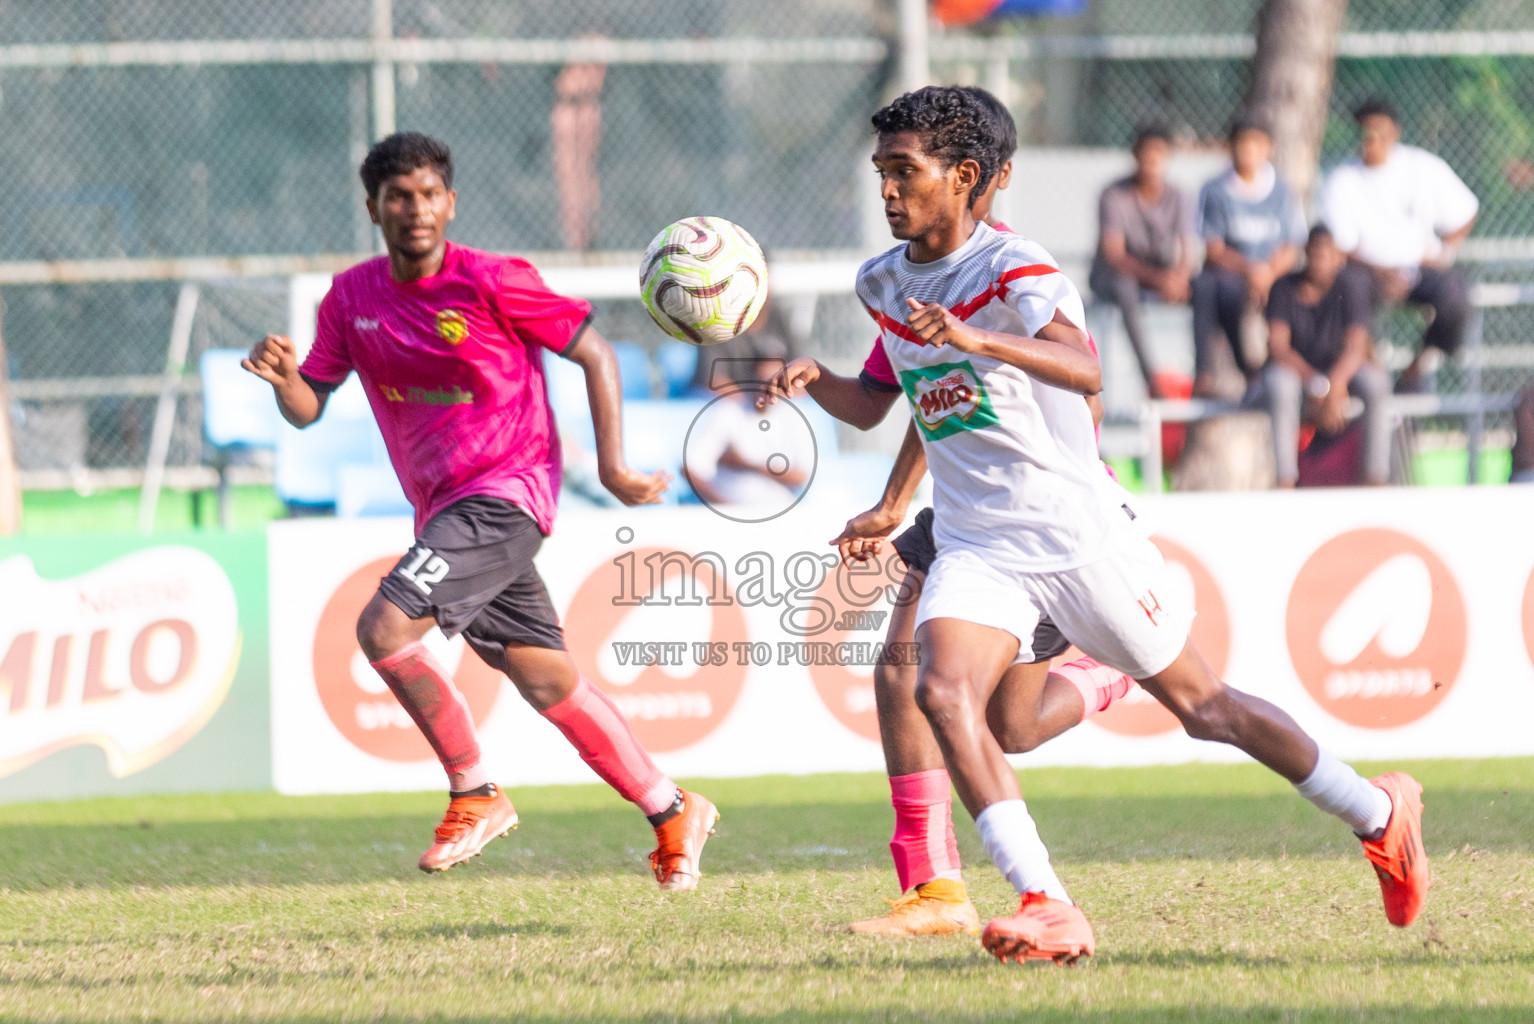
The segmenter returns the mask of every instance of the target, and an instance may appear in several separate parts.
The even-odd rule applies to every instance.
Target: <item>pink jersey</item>
[[[372,259],[336,276],[320,308],[315,342],[300,371],[320,389],[341,384],[351,370],[358,372],[403,489],[414,509],[417,534],[433,516],[452,503],[473,495],[501,497],[522,507],[546,534],[552,529],[561,475],[561,455],[542,371],[541,349],[565,353],[591,315],[589,302],[552,294],[530,263],[448,243],[440,272],[407,284],[392,280],[387,257]]]

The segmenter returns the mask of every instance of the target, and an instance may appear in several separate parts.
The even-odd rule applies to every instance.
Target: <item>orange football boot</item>
[[[700,795],[683,790],[684,803],[682,811],[654,829],[658,844],[649,859],[658,883],[663,890],[690,890],[696,888],[700,874],[699,861],[702,849],[720,816],[715,805]]]
[[[488,796],[452,796],[448,809],[435,832],[435,843],[420,857],[419,868],[426,872],[444,871],[455,865],[479,855],[491,839],[507,834],[518,825],[518,816],[512,804],[498,787]]]
[[[1019,912],[1011,917],[991,919],[982,936],[982,945],[1002,962],[1013,959],[1020,963],[1030,959],[1052,960],[1058,963],[1074,964],[1080,957],[1092,955],[1096,946],[1093,931],[1081,910],[1073,904],[1053,899],[1040,892],[1030,892],[1022,894]]]
[[[1369,781],[1390,796],[1392,812],[1383,836],[1378,840],[1363,840],[1363,852],[1374,866],[1380,882],[1387,919],[1398,927],[1408,926],[1416,919],[1425,901],[1431,882],[1429,861],[1422,843],[1421,820],[1423,805],[1421,797],[1422,786],[1408,774],[1393,771]]]
[[[961,933],[975,935],[980,929],[977,912],[962,882],[948,879],[935,879],[917,886],[897,899],[889,901],[892,909],[881,917],[851,923],[847,928],[852,933],[892,936],[937,935]]]

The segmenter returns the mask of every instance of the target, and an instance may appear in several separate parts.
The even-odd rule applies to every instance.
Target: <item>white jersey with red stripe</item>
[[[1102,471],[1090,412],[1079,394],[1049,385],[1000,360],[924,343],[907,327],[908,299],[942,304],[975,328],[1032,337],[1059,313],[1073,324],[1085,327],[1082,297],[1044,248],[1016,234],[997,232],[982,223],[959,249],[930,264],[910,263],[904,243],[863,264],[857,279],[857,294],[881,330],[864,371],[865,379],[901,389],[910,401],[934,482],[935,538],[939,552],[952,544],[980,552],[996,567],[1027,572],[1053,572],[1084,565],[1100,557],[1131,522],[1127,494]]]

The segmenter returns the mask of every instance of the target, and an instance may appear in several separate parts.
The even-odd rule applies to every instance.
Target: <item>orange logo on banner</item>
[[[1526,589],[1523,602],[1523,626],[1525,643],[1531,663],[1534,663],[1534,573],[1531,573]]]
[[[435,756],[429,744],[363,655],[355,636],[358,616],[377,590],[379,579],[391,570],[397,559],[391,556],[368,564],[345,579],[326,604],[316,630],[313,661],[317,692],[325,711],[339,732],[359,749],[372,756],[391,761],[412,762],[431,760]],[[477,727],[490,715],[505,676],[487,666],[464,645],[459,648],[463,654],[454,674],[454,682],[465,697]]]
[[[717,727],[739,698],[748,669],[735,645],[749,640],[743,612],[730,593],[722,573],[716,582],[709,562],[661,549],[631,550],[595,569],[579,587],[564,617],[566,642],[580,670],[616,703],[647,750],[661,752],[681,749],[700,741]],[[631,614],[644,614],[647,624],[660,630],[653,636],[625,636],[621,628]],[[636,604],[640,599],[664,597],[673,604]],[[711,597],[731,597],[729,604],[706,604]],[[702,599],[695,605],[683,605],[678,598],[691,600],[690,591]],[[660,566],[654,579],[651,568]]]
[[[1223,676],[1228,660],[1231,636],[1229,613],[1222,593],[1209,571],[1191,552],[1177,544],[1158,537],[1152,539],[1168,563],[1168,582],[1162,586],[1168,590],[1167,603],[1185,606],[1190,603],[1197,613],[1191,628],[1191,638],[1215,673]],[[1134,685],[1125,697],[1090,720],[1116,734],[1132,736],[1151,736],[1181,728],[1176,718],[1140,687]],[[1060,664],[1081,657],[1081,652],[1073,647],[1053,663]]]
[[[856,664],[829,664],[819,659],[812,660],[809,670],[817,694],[836,719],[853,732],[877,743],[880,739],[873,685],[873,667],[860,644],[872,648],[886,641],[889,619],[896,609],[888,597],[888,590],[904,575],[897,556],[892,553],[852,572],[840,566],[828,575],[815,597],[830,604],[830,627],[804,640],[808,642],[827,643],[851,655]]]
[[[1290,592],[1287,613],[1287,637],[1291,658],[1301,682],[1323,708],[1345,723],[1366,728],[1393,728],[1413,722],[1431,711],[1450,690],[1462,665],[1468,643],[1464,599],[1443,560],[1416,539],[1396,531],[1376,528],[1351,531],[1324,543],[1303,565]]]

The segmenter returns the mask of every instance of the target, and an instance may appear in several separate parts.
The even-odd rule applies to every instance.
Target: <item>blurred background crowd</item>
[[[556,287],[592,298],[604,332],[624,345],[634,443],[684,427],[722,387],[754,373],[757,361],[810,352],[844,373],[859,367],[873,333],[850,288],[856,263],[889,244],[869,167],[871,112],[895,93],[926,82],[981,84],[1006,101],[1021,143],[997,216],[1049,248],[1092,300],[1089,317],[1106,366],[1104,452],[1131,484],[1149,489],[1526,480],[1534,469],[1534,340],[1534,0],[782,0],[633,0],[283,0],[254,6],[237,0],[0,0],[0,151],[13,185],[0,214],[0,294],[11,484],[42,509],[49,497],[142,488],[191,493],[194,518],[214,515],[199,496],[224,482],[277,495],[260,509],[388,510],[396,497],[374,479],[381,449],[362,426],[336,439],[320,463],[299,465],[280,427],[243,408],[222,355],[311,315],[313,282],[377,251],[354,171],[369,142],[398,127],[427,131],[452,144],[458,164],[458,242],[531,257]],[[725,216],[751,229],[773,258],[774,301],[757,332],[702,359],[665,342],[633,296],[637,253],[663,223],[701,213]],[[815,423],[823,455],[846,456],[846,481],[878,478],[904,423],[859,436]],[[572,500],[581,500],[580,431],[550,380],[570,440]],[[681,465],[679,440],[649,446],[656,464]],[[713,461],[745,458],[726,446]]]

